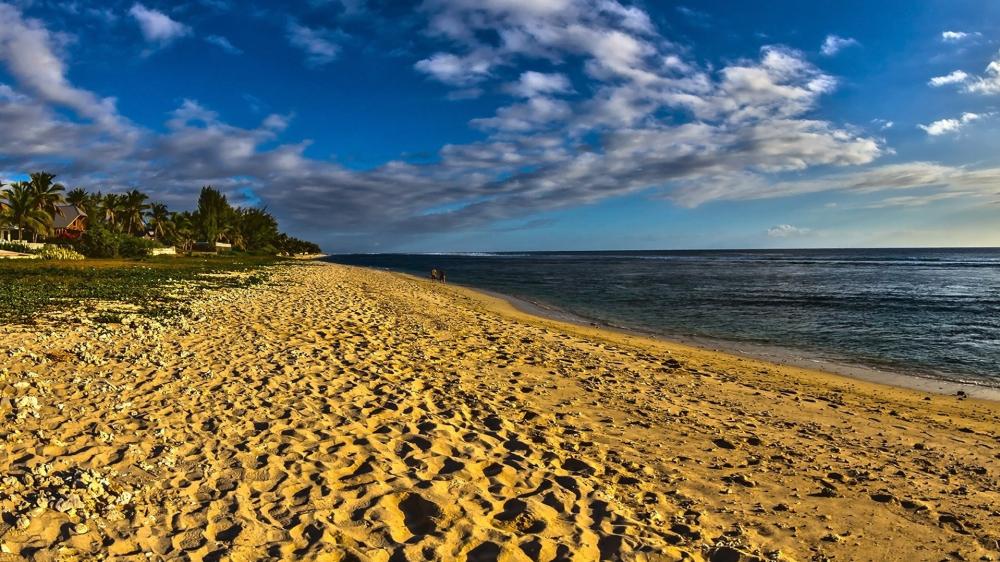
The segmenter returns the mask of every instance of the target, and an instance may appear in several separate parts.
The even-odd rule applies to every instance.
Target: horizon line
[[[850,250],[860,251],[865,250],[1000,250],[1000,246],[868,246],[864,247],[798,247],[768,248],[764,247],[752,248],[684,248],[662,249],[620,249],[557,250],[483,250],[412,252],[402,251],[367,252],[332,252],[327,256],[372,255],[445,255],[482,254],[512,254],[535,253],[593,253],[616,252],[733,252],[756,251],[807,251]]]

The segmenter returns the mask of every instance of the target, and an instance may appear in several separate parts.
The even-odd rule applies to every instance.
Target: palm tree
[[[223,213],[219,218],[217,237],[216,241],[232,244],[239,247],[240,243],[238,242],[239,234],[236,223],[233,219],[235,215],[231,212],[227,213]]]
[[[56,175],[45,172],[30,173],[28,184],[34,195],[38,209],[46,213],[51,217],[62,212],[58,206],[64,202],[64,198],[63,193],[66,189],[63,185],[54,182]],[[36,241],[39,232],[35,230],[34,235]]]
[[[235,213],[236,221],[236,236],[239,240],[238,244],[234,240],[234,244],[245,251],[261,251],[272,245],[278,233],[276,220],[265,209],[251,208],[238,208]]]
[[[9,221],[18,227],[18,241],[24,241],[23,233],[25,228],[31,229],[35,234],[42,233],[49,234],[52,228],[52,215],[42,210],[37,193],[30,182],[16,182],[3,192],[3,197],[6,201],[7,215]]]
[[[105,222],[106,222],[117,230],[121,232],[121,225],[124,212],[123,196],[118,194],[110,193],[102,198],[101,205],[103,212]]]
[[[238,249],[242,250],[246,250],[246,239],[242,231],[235,225],[227,225],[223,232],[228,242]]]
[[[170,217],[170,221],[173,226],[171,234],[172,243],[184,252],[189,252],[195,241],[196,230],[194,221],[191,213],[187,212],[173,212]]]
[[[135,189],[133,189],[124,194],[122,199],[123,221],[126,226],[126,232],[133,235],[138,231],[140,235],[145,226],[143,218],[146,211],[150,209],[150,205],[145,202],[149,199],[147,195]]]
[[[87,191],[81,188],[75,188],[75,189],[68,191],[65,196],[65,201],[82,209],[86,210],[87,202],[89,198],[89,195]]]
[[[105,222],[106,218],[104,215],[103,202],[104,204],[104,196],[100,190],[95,192],[87,192],[83,199],[81,208],[89,215],[88,219],[94,221]]]
[[[42,210],[54,216],[57,212],[57,206],[65,201],[64,196],[65,188],[63,185],[53,182],[56,176],[52,174],[44,172],[30,173],[29,179],[29,183],[38,200],[37,203]]]
[[[5,241],[6,229],[4,227],[10,223],[10,217],[9,213],[10,209],[6,197],[6,190],[2,190],[5,184],[0,181],[0,242]]]
[[[166,205],[162,203],[154,203],[149,206],[149,211],[148,215],[150,220],[150,226],[155,237],[162,240],[170,230],[172,226],[170,213]]]

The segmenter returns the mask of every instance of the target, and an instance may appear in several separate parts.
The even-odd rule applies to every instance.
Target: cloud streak
[[[129,14],[137,23],[144,38],[148,41],[163,45],[181,37],[191,34],[191,28],[173,19],[166,14],[157,10],[148,8],[140,3],[136,3],[129,9]]]
[[[218,47],[229,54],[238,55],[243,53],[243,51],[231,43],[226,37],[215,35],[210,35],[205,38],[205,41]]]
[[[956,84],[963,83],[970,77],[965,71],[957,70],[946,75],[934,77],[929,80],[928,84],[933,87],[939,87],[950,84]]]
[[[941,40],[950,43],[955,43],[964,41],[981,35],[977,32],[969,32],[948,30],[941,33]]]
[[[987,95],[993,95],[1000,94],[1000,52],[994,58],[987,66],[983,74],[979,76],[970,77],[965,83],[964,89],[966,92]]]
[[[784,238],[795,237],[809,234],[813,231],[808,228],[797,227],[789,224],[780,224],[772,227],[767,230],[767,236],[774,238]]]
[[[976,113],[967,112],[962,114],[959,118],[953,118],[937,120],[927,125],[919,125],[917,126],[931,136],[937,136],[959,132],[963,128],[970,123],[979,120],[989,115],[976,114]]]
[[[326,65],[337,59],[341,49],[337,41],[342,35],[325,30],[313,29],[292,21],[288,25],[286,30],[288,39],[291,45],[303,51],[306,55],[306,63],[310,66],[316,67]]]
[[[48,31],[40,21],[23,18],[19,10],[8,4],[0,4],[0,59],[25,92],[36,101],[73,110],[83,117],[96,121],[105,127],[121,131],[127,126],[118,115],[115,106],[115,99],[110,97],[100,98],[91,92],[71,85],[66,76],[66,65],[52,47],[62,42],[58,36]]]
[[[820,50],[823,55],[829,57],[837,54],[846,48],[859,45],[859,42],[855,38],[843,37],[835,35],[828,35],[821,46]]]
[[[931,78],[928,83],[931,87],[939,87],[947,85],[961,85],[961,92],[988,95],[1000,94],[1000,52],[988,63],[982,75],[971,75],[962,70],[956,70],[948,74]]]

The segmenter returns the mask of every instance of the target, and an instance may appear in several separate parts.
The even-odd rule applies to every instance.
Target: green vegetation
[[[85,259],[85,256],[76,251],[71,247],[63,245],[45,244],[42,248],[38,249],[30,248],[26,243],[14,241],[16,242],[0,242],[0,250],[28,254],[33,254],[38,256],[42,259],[57,260],[76,260]]]
[[[57,321],[75,321],[84,317],[94,321],[115,322],[127,313],[160,317],[186,313],[192,293],[208,288],[245,286],[262,281],[264,268],[279,262],[274,256],[320,252],[318,246],[280,233],[276,220],[264,209],[232,207],[223,194],[211,187],[203,187],[195,211],[171,212],[165,204],[150,202],[147,195],[135,189],[122,193],[89,192],[78,188],[67,192],[51,173],[31,173],[29,181],[15,182],[0,191],[0,228],[16,231],[16,241],[0,244],[0,249],[37,254],[45,260],[4,260],[0,269],[0,323],[32,322],[46,316]],[[214,249],[219,242],[230,244],[236,252],[225,256],[148,258],[151,249],[167,245],[175,246],[180,253],[189,252],[199,243]],[[78,212],[65,204],[74,205],[86,214],[86,228],[81,234],[79,229],[67,227]],[[28,249],[26,242],[47,242],[42,249]],[[132,261],[119,258],[140,258]]]
[[[36,252],[42,259],[55,260],[80,260],[85,259],[85,256],[66,246],[46,244],[42,249]]]
[[[0,227],[16,230],[18,241],[45,241],[72,246],[75,251],[92,258],[144,257],[155,247],[173,246],[183,253],[190,252],[199,242],[214,250],[216,242],[230,244],[235,251],[255,255],[289,255],[320,252],[318,245],[291,237],[279,231],[276,219],[264,209],[232,207],[225,195],[210,186],[202,187],[195,211],[171,212],[164,203],[149,202],[149,196],[136,189],[123,193],[92,192],[79,188],[68,191],[50,173],[38,172],[30,175],[30,181],[15,182],[0,192]],[[87,214],[87,228],[82,235],[55,229],[54,224],[63,204],[75,205]]]
[[[20,253],[32,253],[33,251],[23,242],[14,241],[12,242],[0,242],[0,250],[15,252]]]
[[[194,293],[210,288],[249,286],[263,281],[268,267],[281,262],[275,258],[242,256],[213,257],[152,258],[145,260],[93,260],[56,262],[37,260],[11,260],[0,267],[0,323],[19,322],[34,322],[45,312],[72,322],[83,315],[100,322],[117,322],[123,314],[131,313],[157,317],[171,316],[187,313],[189,299]]]
[[[31,174],[31,182],[16,182],[0,194],[0,219],[17,227],[18,241],[23,241],[25,232],[30,231],[36,240],[39,234],[46,235],[52,234],[53,213],[51,209],[63,199],[60,193],[63,188],[60,184],[52,184],[53,175],[42,173]]]

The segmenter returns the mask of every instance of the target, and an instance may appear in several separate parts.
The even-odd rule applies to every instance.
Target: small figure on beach
[[[436,267],[432,268],[430,276],[431,280],[435,281],[439,281],[442,283],[446,283],[446,275],[444,270]]]

